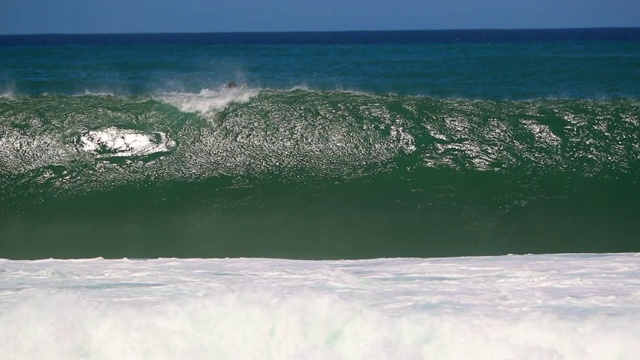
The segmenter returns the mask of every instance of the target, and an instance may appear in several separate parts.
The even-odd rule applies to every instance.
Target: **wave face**
[[[2,257],[16,258],[63,257],[153,257],[164,256],[201,257],[248,256],[310,258],[351,258],[404,256],[438,256],[557,252],[608,252],[637,250],[640,166],[640,101],[632,98],[598,99],[476,100],[296,88],[288,90],[239,88],[182,92],[160,92],[152,95],[64,94],[21,95],[0,97],[0,232]]]

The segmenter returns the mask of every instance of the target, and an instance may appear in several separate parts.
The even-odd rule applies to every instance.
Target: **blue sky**
[[[522,28],[613,27],[640,27],[640,0],[0,0],[0,34],[66,33],[215,32],[258,31],[299,31],[445,29]]]

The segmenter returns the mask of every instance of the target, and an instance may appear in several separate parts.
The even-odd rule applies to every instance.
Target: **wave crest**
[[[231,103],[243,103],[247,102],[253,97],[258,94],[259,91],[243,85],[239,87],[229,88],[222,88],[217,90],[203,89],[197,94],[193,93],[171,92],[159,94],[154,97],[157,100],[174,106],[184,112],[200,113],[204,115],[213,112],[221,111],[228,107]]]

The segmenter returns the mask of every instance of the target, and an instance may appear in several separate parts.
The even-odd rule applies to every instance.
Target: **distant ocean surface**
[[[8,359],[636,359],[640,344],[640,29],[577,29],[569,30],[497,30],[304,33],[56,35],[0,36],[0,355]]]

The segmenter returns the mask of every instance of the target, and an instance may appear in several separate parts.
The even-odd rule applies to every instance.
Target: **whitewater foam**
[[[149,134],[133,130],[111,127],[100,130],[89,131],[80,136],[79,142],[80,150],[95,153],[97,157],[120,157],[145,156],[156,153],[169,152],[171,148],[175,146],[175,142],[167,137],[167,135],[161,132]]]
[[[2,99],[15,100],[16,98],[15,94],[11,91],[7,91],[3,92],[0,92],[0,99]]]
[[[298,358],[329,359],[632,359],[640,350],[640,310],[640,270],[637,253],[612,255],[559,255],[426,259],[389,259],[346,261],[301,261],[266,259],[49,260],[31,261],[0,260],[3,282],[0,294],[0,339],[0,352],[8,359],[58,359],[81,358],[103,359],[248,358],[288,359]]]
[[[190,112],[199,113],[203,115],[224,110],[230,104],[235,102],[242,103],[249,101],[249,99],[258,94],[258,90],[242,85],[242,86],[231,88],[221,88],[217,90],[203,89],[198,93],[170,92],[156,95],[155,99],[172,105],[185,112]]]

